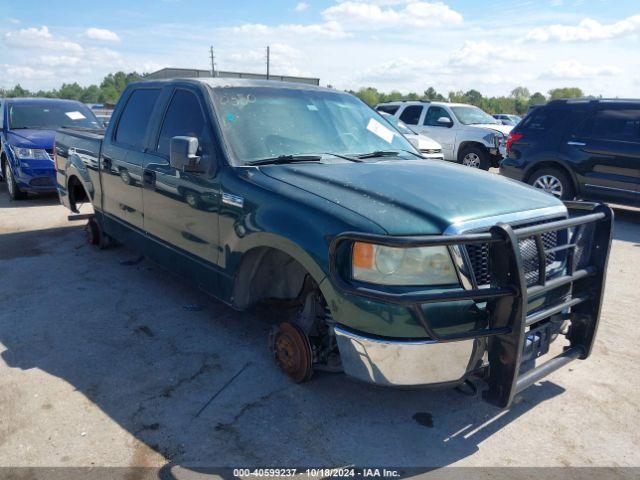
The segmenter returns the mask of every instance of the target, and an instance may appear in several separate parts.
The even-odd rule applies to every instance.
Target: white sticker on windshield
[[[81,112],[77,111],[73,111],[69,112],[65,112],[66,116],[73,120],[81,120],[86,118]]]
[[[369,122],[366,128],[373,133],[381,138],[388,143],[392,143],[394,135],[394,132],[387,128],[376,120],[372,118]]]
[[[308,105],[307,106],[308,110],[313,111],[318,111],[318,108],[314,105],[310,104]]]

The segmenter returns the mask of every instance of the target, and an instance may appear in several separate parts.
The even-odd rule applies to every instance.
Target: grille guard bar
[[[353,232],[342,233],[332,240],[329,251],[329,270],[331,281],[339,291],[348,294],[407,307],[432,339],[444,342],[473,338],[488,337],[489,373],[487,380],[490,388],[485,394],[489,402],[502,407],[508,406],[518,392],[575,358],[585,359],[590,355],[599,321],[612,233],[613,211],[606,205],[582,202],[565,202],[570,216],[566,219],[516,229],[507,224],[497,224],[486,233],[426,236],[390,236]],[[384,286],[357,284],[343,278],[338,267],[339,246],[357,241],[401,248],[435,246],[455,246],[485,243],[489,244],[492,285],[488,288],[458,289],[441,291],[427,290],[397,293],[382,290]],[[567,336],[570,343],[564,353],[518,378],[525,340],[528,327],[563,311],[571,307],[571,327]],[[487,301],[488,328],[467,332],[446,335],[435,331],[421,308],[423,304],[457,301],[462,300]],[[566,250],[566,271],[560,276],[546,280],[546,252],[542,240],[542,234],[549,232],[587,225],[593,226],[588,253],[588,261],[577,269],[575,255],[578,243],[569,238],[566,245],[561,245],[553,250]],[[527,286],[519,241],[528,238],[535,239],[538,261],[538,278],[535,284]],[[570,288],[571,294],[559,303],[544,306],[528,314],[528,299],[561,287]]]

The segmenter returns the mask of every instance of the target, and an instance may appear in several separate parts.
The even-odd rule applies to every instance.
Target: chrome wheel
[[[480,158],[477,154],[473,152],[469,152],[463,157],[463,161],[462,164],[469,167],[476,168],[480,168],[481,162]]]
[[[561,181],[556,177],[552,175],[547,174],[539,177],[534,181],[532,185],[536,188],[543,190],[548,193],[553,195],[558,198],[561,198],[563,194],[563,185]]]

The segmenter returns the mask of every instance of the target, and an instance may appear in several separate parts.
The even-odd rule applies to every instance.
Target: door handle
[[[143,181],[144,185],[151,187],[153,187],[155,182],[155,172],[147,170],[146,169],[143,173]]]
[[[568,140],[567,145],[576,146],[586,146],[586,143],[577,141],[569,141]]]
[[[104,156],[102,158],[102,162],[103,166],[107,169],[111,169],[112,164],[112,160],[110,157]]]

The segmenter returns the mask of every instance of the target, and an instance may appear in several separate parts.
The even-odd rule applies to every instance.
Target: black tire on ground
[[[484,170],[488,170],[491,166],[491,159],[489,153],[483,148],[476,146],[467,146],[458,155],[458,162],[463,165]]]
[[[5,162],[4,175],[8,190],[9,194],[10,200],[14,201],[18,200],[22,200],[27,198],[26,192],[21,191],[18,186],[14,178],[9,165],[8,162]]]
[[[529,176],[528,183],[533,186],[553,195],[562,200],[571,200],[575,198],[575,189],[572,181],[567,174],[558,168],[550,167],[546,167],[538,170]]]

